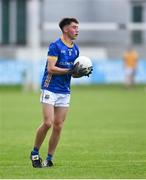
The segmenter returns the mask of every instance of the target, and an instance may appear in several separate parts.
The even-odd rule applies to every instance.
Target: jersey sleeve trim
[[[56,56],[49,56],[47,57],[51,60],[55,60],[54,61],[58,59],[58,57]]]

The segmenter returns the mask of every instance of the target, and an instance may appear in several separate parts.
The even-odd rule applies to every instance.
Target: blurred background
[[[47,56],[47,52],[50,42],[60,37],[61,33],[58,24],[61,18],[66,17],[76,17],[80,23],[80,33],[77,42],[80,47],[80,53],[91,58],[93,62],[94,68],[93,75],[89,78],[73,79],[72,84],[119,84],[124,83],[125,73],[124,75],[123,54],[130,46],[138,53],[138,64],[136,76],[136,84],[142,84],[146,83],[146,4],[146,0],[0,0],[0,85],[23,85],[25,89],[29,89],[38,90],[40,85],[45,63]]]

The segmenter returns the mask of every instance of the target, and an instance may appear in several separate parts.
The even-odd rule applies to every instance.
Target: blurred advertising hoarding
[[[27,83],[33,83],[34,79],[35,79],[35,83],[37,82],[39,86],[40,86],[46,61],[40,61],[34,65],[35,64],[31,61],[13,60],[2,60],[1,58],[0,63],[0,85],[21,85]],[[106,60],[94,60],[93,58],[93,72],[91,76],[90,77],[74,78],[72,80],[72,84],[114,84],[123,83],[125,78],[124,65],[122,60],[120,59]],[[145,60],[140,59],[138,63],[136,75],[135,79],[138,84],[143,83],[141,84],[146,84],[146,60]],[[38,77],[37,81],[34,77],[34,76]],[[36,76],[36,73],[38,73],[38,76]]]

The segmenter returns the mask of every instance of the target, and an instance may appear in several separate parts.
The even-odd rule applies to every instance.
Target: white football
[[[82,68],[86,68],[87,73],[85,74],[88,74],[90,72],[93,65],[92,66],[92,62],[90,58],[85,56],[80,56],[77,58],[76,59],[74,62],[74,66],[77,62],[79,62],[79,66]]]

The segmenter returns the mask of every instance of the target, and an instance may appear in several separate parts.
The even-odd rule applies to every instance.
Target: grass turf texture
[[[68,114],[62,134],[62,137],[55,154],[54,161],[55,166],[52,168],[35,169],[31,167],[31,163],[29,159],[29,155],[32,148],[36,128],[37,128],[40,123],[41,116],[41,106],[39,102],[39,94],[21,92],[20,90],[8,88],[1,88],[0,91],[0,178],[113,178],[146,178],[146,97],[146,93],[143,85],[130,90],[126,90],[122,87],[118,86],[82,86],[80,87],[72,87],[72,96],[70,110]],[[46,139],[40,151],[43,159],[46,157],[47,151],[47,141]]]

